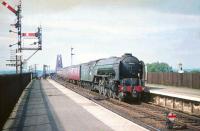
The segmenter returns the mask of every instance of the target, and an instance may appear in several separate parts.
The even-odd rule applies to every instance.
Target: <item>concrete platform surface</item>
[[[146,130],[145,128],[141,127],[130,121],[125,119],[122,117],[114,113],[91,101],[79,95],[74,92],[51,80],[34,80],[30,86],[25,89],[14,109],[6,123],[3,128],[3,130],[17,130],[22,131],[20,130],[35,131],[64,131],[62,130],[71,131],[110,131],[114,130],[119,131],[137,131]]]
[[[195,101],[200,102],[200,90],[198,89],[187,88],[181,87],[167,86],[163,85],[151,84],[145,84],[145,86],[149,88],[150,92],[150,93],[163,95],[173,97],[179,98],[187,100]]]

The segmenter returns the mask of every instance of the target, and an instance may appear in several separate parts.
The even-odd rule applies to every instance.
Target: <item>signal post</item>
[[[7,66],[16,66],[16,73],[18,73],[18,65],[20,68],[20,73],[24,72],[23,71],[23,63],[27,62],[37,51],[42,50],[42,28],[40,27],[37,28],[37,32],[31,33],[22,33],[22,20],[21,22],[22,17],[21,12],[22,12],[21,7],[21,0],[20,0],[16,10],[6,2],[5,1],[1,2],[6,8],[16,15],[17,19],[17,22],[15,24],[11,24],[11,26],[14,26],[17,30],[17,32],[10,30],[10,32],[13,32],[17,34],[18,38],[18,42],[15,44],[9,46],[17,45],[18,46],[16,50],[16,64],[7,64]],[[39,45],[36,47],[30,48],[22,47],[22,38],[28,38],[26,37],[31,38],[36,38],[39,40],[36,42],[34,42],[34,45]],[[26,61],[22,61],[22,50],[35,50],[35,52],[28,57],[28,58],[24,60]],[[15,61],[13,60],[6,60],[9,61]],[[18,57],[19,55],[19,59],[18,61]],[[18,63],[19,60],[19,65]]]

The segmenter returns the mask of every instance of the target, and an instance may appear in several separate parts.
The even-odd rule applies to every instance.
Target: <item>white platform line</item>
[[[148,130],[128,120],[113,112],[101,106],[86,98],[68,89],[56,82],[52,80],[48,79],[48,81],[52,84],[59,90],[62,92],[71,99],[75,102],[77,103],[94,116],[99,120],[101,121],[112,129],[116,131],[146,131]],[[88,105],[92,105],[93,106],[88,106]]]

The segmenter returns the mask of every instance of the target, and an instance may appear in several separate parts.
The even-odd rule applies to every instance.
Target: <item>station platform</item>
[[[172,97],[179,98],[181,99],[193,101],[200,102],[200,89],[195,89],[183,87],[166,86],[165,85],[149,84],[145,84],[145,86],[149,89],[150,93],[155,94],[167,96]]]
[[[68,89],[52,80],[33,80],[31,84],[24,90],[19,100],[3,128],[3,131],[8,130],[13,130],[13,131],[17,130],[22,131],[20,130],[33,131],[65,131],[63,130],[70,131],[115,131],[143,131],[148,130],[118,115],[95,103]]]

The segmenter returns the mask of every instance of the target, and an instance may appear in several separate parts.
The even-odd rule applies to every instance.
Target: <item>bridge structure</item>
[[[56,63],[56,67],[55,71],[57,71],[62,68],[63,68],[62,57],[62,56],[63,55],[59,54],[58,53]]]

